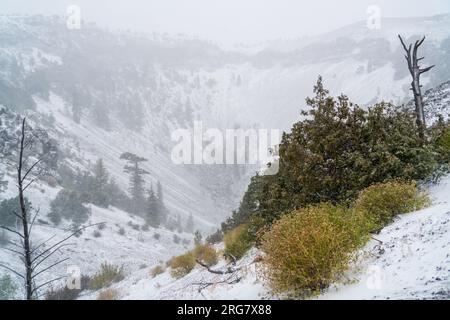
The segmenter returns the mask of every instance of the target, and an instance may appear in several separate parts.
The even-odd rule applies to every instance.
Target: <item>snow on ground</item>
[[[199,265],[190,273],[183,278],[177,279],[170,276],[170,267],[163,273],[152,278],[150,268],[139,271],[117,284],[112,286],[120,292],[120,298],[128,300],[131,299],[136,300],[162,299],[166,300],[177,299],[197,300],[202,299],[266,299],[269,295],[268,290],[264,285],[258,271],[258,263],[253,260],[258,255],[258,250],[253,249],[232,267],[236,269],[240,269],[238,273],[221,275],[211,273]],[[223,271],[228,269],[231,265],[222,259],[218,264],[210,269]],[[91,292],[86,295],[82,296],[81,299],[95,299],[99,292]],[[236,281],[240,279],[236,284],[228,284]],[[216,247],[220,251],[222,247]]]
[[[317,299],[450,299],[450,203],[449,199],[450,189],[450,175],[436,185],[430,187],[428,191],[434,203],[428,208],[399,216],[392,224],[386,227],[370,242],[362,249],[363,259],[351,269],[345,283],[335,285]],[[258,250],[253,249],[235,265],[241,270],[237,275],[240,281],[232,285],[220,282],[230,282],[229,275],[218,275],[210,273],[199,265],[188,275],[180,279],[175,279],[170,276],[170,269],[152,279],[150,273],[150,268],[138,271],[112,287],[119,290],[121,299],[270,299],[277,298],[271,294],[260,275],[260,264],[254,260],[259,254]],[[219,264],[211,269],[226,270],[225,263],[222,259]],[[97,293],[91,293],[81,297],[85,299],[95,299]],[[216,283],[201,290],[200,284]]]
[[[339,285],[325,293],[321,298],[326,299],[450,299],[450,204],[449,200],[450,190],[450,178],[448,177],[438,185],[431,187],[429,192],[434,204],[426,209],[403,215],[392,224],[384,228],[375,238],[383,242],[381,244],[374,240],[367,244],[364,251],[369,255],[362,263],[360,272],[356,276],[357,282],[349,285]]]
[[[81,236],[71,238],[67,243],[69,244],[56,253],[43,267],[48,266],[59,260],[68,258],[70,259],[58,265],[49,272],[45,272],[37,279],[37,283],[42,283],[61,276],[67,276],[71,266],[76,266],[82,274],[91,275],[98,271],[101,263],[105,262],[123,267],[126,274],[132,273],[140,269],[166,260],[173,255],[180,254],[188,248],[188,240],[192,245],[192,235],[185,233],[176,233],[162,228],[156,229],[151,227],[147,230],[141,230],[145,223],[143,219],[113,207],[103,208],[92,205],[88,205],[91,211],[90,220],[83,225],[103,223],[105,227],[94,226],[83,231]],[[41,211],[32,232],[32,241],[36,245],[54,236],[48,244],[42,247],[44,250],[71,234],[70,225],[65,222],[55,228],[48,220],[46,216],[50,199],[54,198],[60,188],[52,188],[44,184],[36,184],[27,192],[27,196],[35,208]],[[22,270],[23,266],[19,259],[10,252],[5,250],[0,250],[0,261],[5,262],[15,270]],[[12,186],[4,196],[9,197],[15,196]],[[178,243],[173,242],[175,233],[179,238]],[[10,187],[15,184],[8,176]],[[0,275],[5,271],[1,268]],[[119,232],[123,227],[124,233]],[[15,239],[10,235],[11,240]]]

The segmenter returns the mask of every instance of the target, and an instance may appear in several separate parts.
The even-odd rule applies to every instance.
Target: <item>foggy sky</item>
[[[379,1],[367,0],[315,0],[311,1],[291,0],[38,0],[0,0],[0,14],[52,14],[65,15],[68,6],[74,4],[80,6],[83,20],[93,21],[101,26],[113,29],[125,29],[137,31],[177,34],[185,34],[211,40],[218,43],[229,44],[244,42],[251,43],[280,38],[294,38],[322,33],[350,23],[366,19],[367,15],[366,11],[369,5],[378,5],[381,9],[382,17],[403,17],[426,16],[450,12],[450,0],[383,0]]]

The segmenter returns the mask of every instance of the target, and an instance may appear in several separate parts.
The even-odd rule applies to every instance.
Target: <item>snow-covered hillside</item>
[[[450,189],[450,177],[446,177],[439,184],[430,186],[428,192],[433,202],[431,206],[422,210],[401,215],[390,225],[386,227],[362,249],[360,261],[350,270],[344,283],[336,284],[317,299],[450,299],[450,203],[449,199]],[[232,276],[212,274],[199,265],[189,274],[178,280],[171,277],[169,271],[152,278],[148,269],[138,271],[112,287],[119,291],[122,299],[279,299],[271,293],[259,271],[261,267],[258,256],[262,254],[253,248],[234,268],[241,270]],[[219,270],[227,270],[223,260],[212,269]],[[88,299],[95,298],[97,293],[89,293],[81,298]],[[238,281],[232,284],[233,280]]]
[[[435,122],[441,115],[445,121],[450,118],[450,80],[434,88],[427,90],[424,95],[425,113],[428,121],[431,123]]]
[[[149,172],[145,188],[160,181],[164,189],[164,202],[173,217],[180,216],[184,224],[191,214],[197,227],[205,234],[215,230],[238,205],[250,177],[257,168],[251,166],[175,165],[170,158],[175,141],[171,141],[171,133],[178,128],[192,129],[194,120],[202,121],[205,128],[245,128],[288,129],[296,119],[319,74],[323,76],[326,86],[333,95],[344,93],[354,102],[366,105],[385,99],[398,103],[408,101],[410,79],[396,35],[400,32],[409,42],[423,34],[430,36],[423,46],[425,62],[439,66],[423,79],[424,90],[448,80],[450,49],[449,15],[410,19],[388,19],[381,30],[369,31],[361,23],[348,26],[331,33],[301,41],[275,43],[247,53],[226,51],[206,41],[160,37],[124,32],[110,32],[87,22],[80,30],[68,30],[62,17],[26,16],[0,16],[0,104],[28,118],[31,125],[42,130],[57,143],[60,165],[65,165],[74,170],[91,171],[96,159],[102,158],[108,171],[123,191],[128,189],[129,176],[123,172],[124,161],[119,158],[122,152],[132,152],[148,159],[142,167]],[[178,234],[163,228],[144,231],[142,220],[112,206],[107,209],[90,205],[90,223],[107,222],[97,238],[92,229],[73,239],[69,262],[58,266],[54,273],[65,275],[67,265],[77,264],[83,273],[94,273],[102,261],[125,265],[127,279],[118,285],[125,298],[166,298],[170,297],[201,298],[270,297],[256,273],[255,251],[238,263],[248,271],[240,282],[223,291],[221,286],[208,287],[200,293],[190,285],[197,277],[209,279],[210,275],[198,269],[184,279],[175,281],[166,274],[150,280],[148,267],[186,250],[193,235],[184,233]],[[26,194],[36,208],[41,208],[41,220],[36,227],[33,242],[38,243],[55,234],[55,240],[65,235],[70,226],[66,224],[56,228],[48,221],[49,206],[62,186],[38,181]],[[0,200],[16,196],[14,164],[2,154],[0,167],[9,182],[7,191],[0,194]],[[448,83],[426,94],[427,102],[441,112],[448,110]],[[0,251],[0,260],[9,262],[16,269],[21,265],[11,253]],[[175,235],[182,239],[177,242],[173,241]],[[245,296],[238,293],[245,288]]]

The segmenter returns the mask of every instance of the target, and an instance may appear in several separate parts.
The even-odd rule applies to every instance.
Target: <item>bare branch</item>
[[[372,236],[371,237],[372,239],[380,243],[380,244],[384,243],[382,241]]]
[[[418,42],[417,47],[418,47],[424,42],[425,38],[425,36],[423,36],[423,38],[419,41]]]
[[[29,230],[28,234],[29,233],[30,236],[31,234],[31,232],[33,227],[35,223],[35,221],[40,212],[40,208],[39,207],[36,211],[36,212],[33,219],[32,220],[30,224]]]
[[[22,182],[24,182],[26,178],[31,172],[35,167],[37,165],[44,160],[42,159],[44,158],[41,158],[37,160],[26,172],[22,178]]]
[[[23,249],[23,246],[19,245],[16,243],[12,241],[8,240],[7,239],[7,243],[15,246],[21,249]]]
[[[23,189],[24,192],[32,183],[33,183],[38,179],[36,178],[32,178],[34,179],[31,179],[28,183]]]
[[[401,36],[398,34],[398,38],[399,38],[402,45],[405,51],[408,52],[408,50]]]
[[[231,258],[232,260],[232,264],[235,265],[236,265],[237,259],[235,256],[230,253],[226,253],[225,256],[227,256]]]
[[[232,274],[240,270],[239,268],[234,268],[228,267],[227,270],[223,271],[219,270],[215,270],[211,269],[208,265],[202,262],[198,259],[194,260],[201,266],[205,268],[208,272],[215,274],[223,275],[226,274]]]
[[[60,260],[45,268],[36,273],[32,276],[32,280],[33,279],[35,278],[44,272],[47,271],[52,268],[68,260],[69,260],[69,258],[65,258],[65,259]]]
[[[41,264],[49,258],[55,253],[59,251],[61,248],[67,246],[72,245],[74,244],[62,244],[60,245],[46,255],[41,258],[41,260],[37,261],[37,259],[32,262],[34,265],[31,270],[33,271]],[[34,264],[35,262],[37,264]]]
[[[32,258],[32,263],[33,263],[42,256],[44,255],[55,248],[56,247],[68,240],[80,232],[88,228],[100,224],[98,223],[94,224],[91,224],[84,227],[80,228],[65,238],[60,241],[59,241],[38,255],[33,259]]]
[[[44,286],[45,286],[53,282],[60,280],[64,278],[66,278],[66,276],[63,276],[56,278],[46,282],[40,285],[36,286],[32,289],[32,294],[34,294],[38,290]]]
[[[10,212],[9,213],[14,215],[21,220],[22,220],[22,216],[21,216],[18,214],[13,210],[14,211]]]
[[[198,291],[200,293],[202,293],[203,290],[211,286],[219,284],[226,284],[230,285],[235,284],[241,281],[242,279],[242,277],[235,274],[232,274],[225,279],[220,281],[210,282],[199,282],[189,284],[191,285],[195,285],[199,286]]]
[[[5,265],[0,263],[0,267],[2,267],[12,272],[18,276],[22,278],[26,278],[24,276],[11,268]]]
[[[0,228],[6,230],[19,236],[22,238],[24,238],[24,236],[20,233],[5,226],[0,226]]]
[[[22,252],[20,252],[16,250],[10,248],[4,247],[0,247],[0,249],[6,250],[17,254],[21,256],[24,256],[24,253]]]
[[[33,254],[42,246],[49,241],[56,237],[56,235],[54,235],[52,236],[46,240],[42,242],[31,251],[31,254]]]
[[[434,65],[421,69],[419,69],[419,73],[421,74],[427,72],[435,66],[436,65]]]

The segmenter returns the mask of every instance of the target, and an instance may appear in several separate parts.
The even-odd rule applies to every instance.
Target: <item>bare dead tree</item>
[[[197,286],[198,292],[203,295],[202,291],[207,288],[211,286],[223,284],[230,285],[238,283],[242,280],[242,276],[240,272],[242,268],[236,266],[237,259],[231,254],[228,254],[224,257],[229,257],[231,260],[225,267],[223,270],[213,269],[207,264],[203,263],[200,259],[196,259],[195,262],[204,268],[210,273],[221,276],[220,278],[213,281],[195,282],[188,285],[192,285]]]
[[[411,86],[411,90],[413,91],[415,106],[416,120],[419,130],[419,135],[423,140],[426,126],[423,103],[423,99],[421,91],[420,79],[420,75],[428,71],[435,66],[433,65],[425,68],[421,68],[418,64],[420,60],[424,59],[424,57],[417,58],[417,51],[420,46],[425,40],[425,36],[420,40],[415,41],[414,47],[412,43],[407,47],[404,42],[401,36],[398,35],[403,48],[406,52],[405,59],[407,60],[408,68],[412,78]]]
[[[37,166],[44,160],[45,154],[25,169],[26,162],[24,158],[24,154],[27,148],[33,144],[32,139],[27,139],[26,132],[26,119],[24,118],[22,122],[19,149],[19,155],[17,169],[17,182],[20,213],[13,211],[12,213],[17,219],[21,227],[12,228],[0,225],[0,228],[9,232],[18,237],[19,243],[12,241],[7,242],[15,248],[3,248],[18,255],[23,263],[25,271],[22,273],[1,262],[0,266],[15,274],[24,280],[25,292],[25,296],[27,300],[33,299],[37,294],[39,289],[55,281],[60,280],[65,277],[58,277],[40,284],[36,284],[36,278],[56,266],[68,260],[68,258],[58,260],[47,266],[42,265],[46,261],[63,247],[69,245],[67,241],[71,238],[85,229],[94,225],[83,226],[61,240],[44,249],[55,236],[53,236],[34,247],[32,246],[31,237],[32,230],[40,210],[36,210],[34,217],[25,203],[24,191],[33,184],[42,172]],[[36,174],[32,171],[38,169]]]
[[[238,283],[242,280],[242,277],[235,273],[231,274],[229,274],[225,279],[216,281],[202,282],[197,282],[190,284],[198,286],[198,291],[200,294],[201,292],[209,287],[219,285],[232,285]]]
[[[228,265],[226,270],[215,270],[210,268],[210,266],[204,263],[198,259],[196,259],[197,264],[198,264],[206,269],[208,272],[220,275],[229,274],[236,273],[234,272],[240,271],[238,270],[240,269],[229,266]]]

